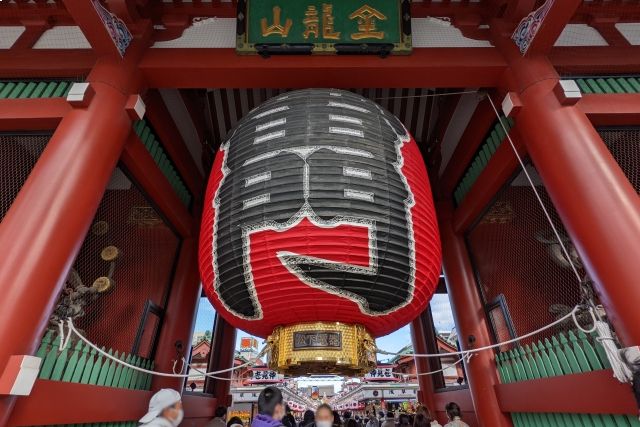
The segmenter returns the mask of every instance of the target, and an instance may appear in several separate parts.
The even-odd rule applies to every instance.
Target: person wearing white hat
[[[161,389],[153,395],[149,403],[149,407],[148,412],[138,421],[145,427],[177,427],[181,422],[184,415],[182,407],[181,396],[178,392],[172,389]]]

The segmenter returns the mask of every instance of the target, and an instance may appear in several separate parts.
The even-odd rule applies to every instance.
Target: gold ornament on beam
[[[267,340],[269,347],[269,368],[281,373],[294,376],[299,375],[306,375],[310,373],[327,373],[354,376],[362,375],[376,367],[375,341],[369,332],[361,325],[347,324],[339,322],[314,322],[276,327]]]

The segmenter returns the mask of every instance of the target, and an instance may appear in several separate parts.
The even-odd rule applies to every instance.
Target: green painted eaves
[[[61,97],[66,97],[70,89],[74,82],[70,81],[0,81],[0,99],[54,98]]]
[[[150,154],[158,167],[167,179],[178,196],[185,206],[189,206],[192,196],[179,174],[174,164],[165,151],[159,139],[146,121],[145,119],[137,121],[134,125],[134,129]]]
[[[636,93],[640,93],[640,76],[633,77],[629,76],[625,77],[613,76],[607,77],[595,77],[575,78],[573,79],[577,84],[583,94],[613,94]]]
[[[507,132],[513,127],[514,123],[512,118],[501,117],[502,125],[497,120],[486,137],[485,141],[478,151],[465,172],[463,177],[454,191],[454,201],[459,205],[464,199],[482,172],[497,149],[502,143],[506,137],[505,128]]]

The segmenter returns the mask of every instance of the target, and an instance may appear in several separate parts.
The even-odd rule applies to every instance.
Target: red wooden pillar
[[[3,371],[10,355],[34,355],[62,285],[87,232],[131,129],[131,121],[124,109],[133,77],[113,63],[104,62],[99,64],[89,77],[96,94],[88,107],[71,110],[60,123],[26,182],[0,225],[0,247],[4,256],[0,266],[0,280],[2,291],[0,303],[0,371]],[[14,397],[0,396],[0,426],[5,424],[15,401]]]
[[[511,90],[518,91],[523,107],[516,119],[527,150],[590,275],[596,284],[598,292],[616,331],[626,345],[640,345],[640,311],[637,306],[640,296],[638,255],[640,251],[640,198],[584,113],[577,106],[562,105],[553,91],[558,81],[558,75],[545,57],[517,58],[511,62]]]
[[[438,207],[440,230],[442,243],[443,265],[449,295],[459,336],[459,340],[462,350],[468,350],[485,346],[492,344],[489,333],[484,308],[479,295],[475,281],[466,246],[462,237],[454,231],[452,220],[452,206],[448,203],[440,203]],[[490,351],[478,352],[469,362],[465,363],[467,379],[475,411],[481,426],[499,427],[512,425],[509,416],[501,411],[494,387],[499,382],[497,374],[494,352]]]
[[[212,344],[209,361],[209,371],[218,371],[232,367],[234,362],[236,335],[236,329],[221,316],[217,315],[212,338]],[[218,399],[218,404],[224,406],[231,406],[230,388],[231,382],[208,377],[205,381],[204,391],[211,394]],[[232,372],[215,375],[226,378],[232,378]]]
[[[411,322],[411,335],[414,353],[419,353],[424,354],[429,353],[429,348],[427,344],[427,328],[431,326],[425,324],[425,318],[427,313],[424,312]],[[425,404],[434,415],[436,410],[434,400],[434,388],[432,376],[427,375],[417,376],[419,386],[418,401]],[[415,358],[415,361],[417,374],[429,372],[432,370],[428,358]]]
[[[192,336],[200,292],[200,282],[198,266],[198,246],[197,238],[187,238],[182,243],[177,267],[163,321],[155,358],[155,370],[163,372],[172,372],[174,360],[178,360],[177,369],[182,366],[180,359],[184,357],[188,361],[190,356]],[[171,388],[180,391],[184,388],[185,379],[155,376],[152,383],[152,389]],[[181,343],[180,351],[176,344]]]

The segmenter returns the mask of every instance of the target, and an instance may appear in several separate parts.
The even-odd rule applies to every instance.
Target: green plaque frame
[[[412,50],[410,0],[238,0],[236,51],[240,54],[259,54],[263,56],[278,54],[288,55],[295,54],[372,54],[384,57],[390,54],[410,54]]]

